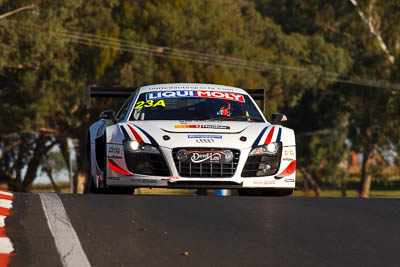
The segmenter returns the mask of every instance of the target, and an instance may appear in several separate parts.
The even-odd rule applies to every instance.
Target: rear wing
[[[89,86],[87,89],[87,109],[91,108],[90,107],[90,99],[93,98],[101,98],[99,97],[108,98],[126,98],[130,96],[136,89],[137,88],[129,87],[95,87]]]
[[[245,89],[245,90],[258,104],[263,113],[265,113],[265,89]]]

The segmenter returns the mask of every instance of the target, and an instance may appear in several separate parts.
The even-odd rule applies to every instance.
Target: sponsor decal
[[[284,155],[287,156],[294,156],[294,151],[292,150],[284,150]]]
[[[277,182],[273,181],[265,181],[264,183],[265,185],[274,184]]]
[[[164,107],[166,106],[164,100],[155,101],[153,100],[148,100],[146,101],[138,101],[135,106],[134,109],[139,109],[144,107],[148,108],[151,107],[155,107],[160,106]]]
[[[295,159],[289,158],[282,158],[283,161],[291,161],[289,162],[295,161]]]
[[[196,97],[211,98],[215,98],[236,101],[241,102],[245,102],[243,95],[234,93],[226,92],[215,91],[193,90],[177,90],[175,91],[155,92],[147,93],[146,96],[146,100],[150,100],[170,98],[187,97]]]
[[[216,125],[175,125],[174,128],[194,128],[211,129],[230,129],[230,126]]]
[[[207,138],[218,139],[222,139],[222,136],[220,135],[188,135],[188,138]]]
[[[187,151],[188,159],[193,163],[229,163],[233,160],[233,156],[228,153],[227,155],[224,151]]]
[[[133,178],[132,181],[138,183],[154,184],[162,182],[162,180],[158,179],[145,179],[137,178]]]
[[[256,185],[262,185],[263,183],[263,181],[254,181],[253,183]]]
[[[113,146],[109,147],[108,152],[109,153],[115,153],[119,154],[120,152],[120,148],[116,147],[111,147]]]
[[[206,123],[210,121],[204,120],[180,120],[179,123],[183,125],[186,124],[202,123]],[[214,124],[219,124],[223,123],[223,121],[213,121]]]
[[[294,182],[294,179],[285,179],[285,182],[291,183],[289,182]]]

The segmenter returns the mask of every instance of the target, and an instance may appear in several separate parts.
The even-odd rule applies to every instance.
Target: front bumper
[[[132,171],[133,175],[125,175],[114,171],[107,167],[107,185],[112,186],[154,187],[171,188],[204,188],[227,189],[252,188],[295,188],[295,171],[289,175],[279,178],[275,177],[275,175],[258,177],[242,177],[242,173],[249,154],[251,150],[251,148],[240,150],[240,156],[235,164],[236,164],[234,174],[229,177],[184,177],[180,175],[174,158],[173,149],[160,147],[160,150],[165,160],[166,165],[169,170],[170,176],[159,176],[140,174],[135,174],[133,169]],[[282,158],[278,174],[287,166]]]

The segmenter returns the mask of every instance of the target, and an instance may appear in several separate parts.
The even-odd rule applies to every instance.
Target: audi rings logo
[[[199,143],[213,143],[214,141],[214,139],[196,139],[196,142]]]

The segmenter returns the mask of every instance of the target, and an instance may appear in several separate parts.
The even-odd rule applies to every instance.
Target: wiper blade
[[[209,119],[207,120],[214,121],[225,121],[223,120],[230,121],[255,121],[264,122],[262,118],[257,117],[245,116],[235,116],[231,117],[227,116],[220,116],[222,117],[217,117]]]
[[[244,119],[248,121],[255,121],[264,122],[264,120],[263,119],[259,117],[249,116],[236,116],[232,118],[237,118]]]

